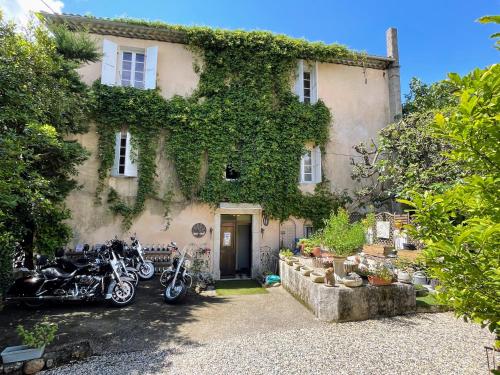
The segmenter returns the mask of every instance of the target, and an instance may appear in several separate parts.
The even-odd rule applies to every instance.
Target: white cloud
[[[4,16],[7,20],[12,20],[21,26],[26,26],[33,11],[38,11],[42,10],[50,13],[54,12],[58,13],[62,13],[62,8],[64,7],[64,3],[59,0],[43,0],[0,0],[0,6],[2,9]]]

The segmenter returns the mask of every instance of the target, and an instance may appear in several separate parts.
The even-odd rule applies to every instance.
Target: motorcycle
[[[163,295],[166,303],[173,304],[179,302],[184,298],[192,284],[193,277],[187,270],[185,263],[189,256],[186,247],[180,257],[177,256],[173,259],[171,267],[163,272],[161,276],[160,281],[165,288]]]
[[[48,301],[80,301],[103,300],[108,301],[111,305],[119,307],[126,306],[133,302],[136,290],[130,279],[121,275],[119,262],[114,252],[109,251],[105,260],[97,259],[84,265],[72,264],[73,272],[65,272],[62,267],[56,263],[48,263],[46,257],[38,255],[36,259],[36,268],[29,275],[17,278],[7,292],[5,298],[5,302],[21,302],[30,307],[37,307]],[[70,266],[68,261],[65,266]]]
[[[126,262],[129,263],[129,259],[127,257],[127,251],[126,244],[118,239],[113,239],[107,246],[103,245],[100,250],[106,252],[106,250],[114,252],[119,264],[120,270],[125,276],[130,278],[133,283],[136,288],[140,277],[138,271],[133,267],[127,266]]]
[[[149,280],[153,278],[155,273],[155,268],[153,262],[144,258],[144,251],[142,246],[138,239],[134,235],[131,239],[132,243],[131,247],[127,248],[126,254],[127,254],[126,258],[128,262],[128,266],[132,267],[137,272],[140,279],[143,280]]]

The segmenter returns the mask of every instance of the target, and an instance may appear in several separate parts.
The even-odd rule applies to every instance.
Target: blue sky
[[[370,54],[385,55],[385,30],[391,26],[398,27],[402,86],[402,92],[407,93],[409,78],[416,76],[428,83],[445,78],[448,72],[466,73],[476,67],[482,67],[499,61],[499,52],[495,49],[489,35],[500,28],[495,25],[484,25],[474,22],[478,17],[488,14],[500,14],[500,0],[421,0],[417,1],[391,0],[380,1],[316,0],[301,1],[291,0],[135,0],[108,1],[100,0],[61,0],[50,0],[49,3],[56,3],[63,13],[90,14],[100,17],[126,16],[186,25],[203,25],[233,29],[264,29],[314,41],[321,40],[328,43],[339,42],[357,50],[364,50]],[[41,0],[6,0],[16,2],[35,2]]]

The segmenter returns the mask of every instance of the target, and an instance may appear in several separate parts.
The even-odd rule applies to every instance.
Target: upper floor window
[[[301,160],[302,166],[302,176],[301,180],[305,183],[309,183],[313,182],[313,171],[312,156],[312,152],[311,150],[307,150],[303,155]]]
[[[228,164],[226,165],[225,174],[225,179],[229,181],[233,181],[239,179],[240,177],[240,172],[234,168],[232,164]]]
[[[317,63],[313,62],[307,62],[303,60],[299,60],[297,66],[296,78],[295,85],[295,92],[301,102],[308,103],[316,104],[318,98],[317,87]]]
[[[321,162],[321,151],[319,147],[314,147],[305,151],[301,158],[300,171],[300,182],[305,184],[310,183],[318,183],[322,181]]]
[[[145,54],[136,52],[124,51],[122,53],[121,78],[121,86],[130,86],[142,89],[144,88],[145,70]]]
[[[120,175],[124,175],[125,173],[126,164],[127,146],[127,132],[121,132],[120,135],[119,143],[117,146],[119,147],[118,154],[119,155],[118,162],[118,174]]]
[[[311,73],[308,71],[304,71],[303,74],[303,99],[304,103],[310,103],[311,101]]]
[[[149,47],[142,50],[135,48],[129,48],[125,46],[119,46],[115,43],[107,39],[103,39],[103,53],[101,77],[101,83],[112,86],[119,85],[133,87],[141,89],[152,89],[156,88],[156,78],[157,68],[158,50],[158,46]]]
[[[131,134],[125,129],[115,134],[115,157],[112,169],[111,175],[115,177],[137,177],[137,166],[133,156],[133,153],[131,139]]]

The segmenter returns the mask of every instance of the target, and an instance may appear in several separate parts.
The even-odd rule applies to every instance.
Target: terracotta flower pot
[[[321,247],[317,246],[313,248],[312,255],[315,257],[320,257],[321,255]]]
[[[369,275],[368,278],[369,283],[374,286],[383,286],[390,285],[392,284],[392,280],[386,280],[378,277],[374,275]]]

